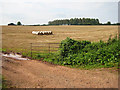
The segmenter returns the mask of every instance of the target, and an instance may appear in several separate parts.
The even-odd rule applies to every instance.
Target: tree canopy
[[[51,25],[99,25],[100,23],[99,24],[99,19],[95,19],[85,18],[73,18],[69,19],[65,19],[59,20],[49,21],[48,24]]]
[[[18,20],[17,25],[22,25],[20,21],[19,22]]]
[[[14,23],[10,23],[7,25],[16,25]]]

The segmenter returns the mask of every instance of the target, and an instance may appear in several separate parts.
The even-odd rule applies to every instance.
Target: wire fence
[[[30,43],[31,51],[31,59],[33,57],[33,53],[50,53],[57,52],[60,45],[60,43]]]

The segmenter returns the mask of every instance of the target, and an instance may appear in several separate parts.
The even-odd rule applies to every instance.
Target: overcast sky
[[[0,25],[6,25],[9,23],[14,22],[12,23],[17,23],[17,21],[21,21],[23,25],[24,23],[25,25],[32,24],[47,24],[48,22],[49,21],[57,19],[62,19],[79,18],[84,18],[82,17],[89,18],[97,18],[101,21],[100,22],[105,23],[108,21],[112,21],[110,22],[114,23],[118,22],[118,1],[120,0],[102,0],[98,2],[98,0],[62,0],[0,0]],[[1,20],[2,18],[2,22]]]

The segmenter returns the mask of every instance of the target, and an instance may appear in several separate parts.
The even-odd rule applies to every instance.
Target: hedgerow
[[[105,42],[101,40],[98,42],[82,41],[78,41],[68,38],[67,38],[61,42],[59,50],[56,54],[52,54],[48,56],[45,59],[44,57],[44,61],[53,62],[55,64],[65,65],[76,66],[80,66],[95,65],[95,64],[100,66],[102,65],[106,67],[114,67],[117,63],[118,65],[120,53],[120,46],[119,48],[120,40],[116,38],[118,37],[113,37],[115,38],[108,38],[110,39],[106,42]]]

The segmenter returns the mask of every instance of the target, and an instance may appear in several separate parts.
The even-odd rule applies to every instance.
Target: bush
[[[116,65],[117,63],[118,65],[120,53],[120,48],[118,44],[120,43],[120,40],[116,39],[118,38],[116,37],[112,39],[110,37],[109,40],[106,42],[104,42],[101,40],[98,42],[91,43],[90,41],[78,41],[68,38],[67,38],[61,42],[59,50],[55,57],[51,58],[48,57],[47,60],[48,61],[52,62],[56,64],[57,63],[61,65],[79,66],[83,66],[96,65],[94,64],[101,66],[99,65],[103,65],[105,67],[112,67]]]
[[[79,41],[81,42],[77,41],[76,41],[67,37],[66,39],[61,42],[60,48],[59,52],[60,50],[60,55],[64,57],[67,57],[69,53],[70,54],[74,54],[77,53],[87,45],[92,43],[88,41]]]

